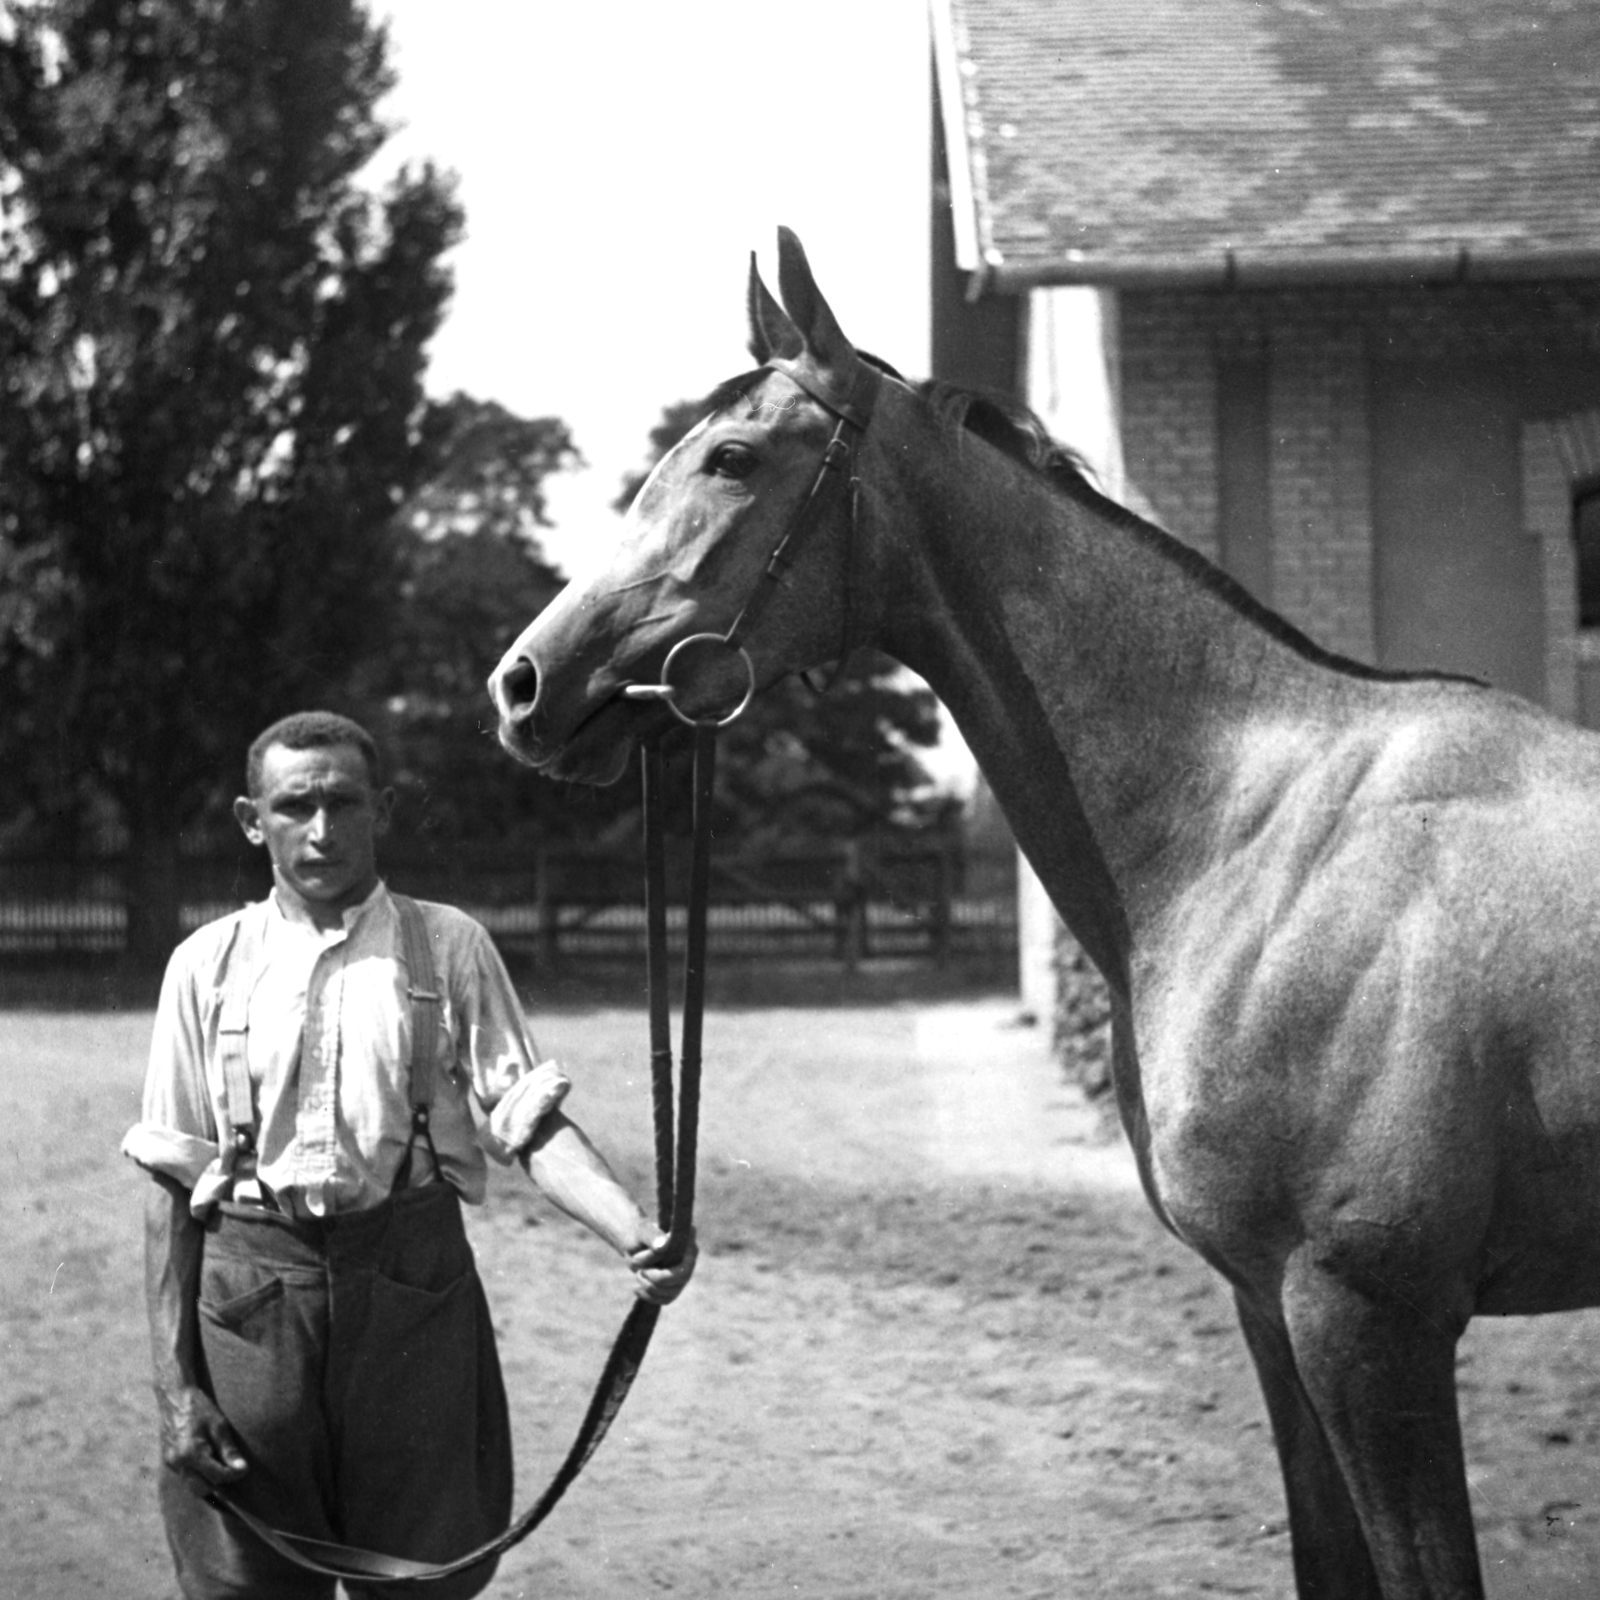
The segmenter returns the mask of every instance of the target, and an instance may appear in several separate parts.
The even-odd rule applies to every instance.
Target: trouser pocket
[[[469,1255],[466,1268],[440,1287],[422,1288],[377,1274],[371,1278],[359,1359],[352,1364],[343,1395],[339,1480],[348,1542],[419,1560],[450,1560],[504,1530],[511,1513],[512,1466],[508,1411],[487,1305]],[[494,1569],[487,1566],[440,1590],[441,1599],[475,1593]]]
[[[325,1292],[318,1278],[281,1265],[222,1256],[204,1262],[198,1303],[201,1346],[208,1388],[237,1435],[257,1476],[304,1473],[319,1453],[320,1353],[327,1321]]]
[[[217,1327],[243,1338],[259,1338],[270,1323],[266,1312],[283,1298],[284,1292],[282,1280],[274,1276],[242,1292],[220,1299],[208,1298],[203,1292],[197,1305],[201,1316]]]

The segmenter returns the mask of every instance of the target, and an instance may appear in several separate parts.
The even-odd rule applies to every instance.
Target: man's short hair
[[[349,745],[357,748],[363,756],[372,786],[376,790],[382,783],[381,763],[376,743],[366,729],[348,717],[320,710],[292,714],[275,722],[258,735],[249,748],[247,759],[247,783],[249,795],[253,798],[261,794],[265,754],[271,747],[278,746],[291,750],[305,750]]]

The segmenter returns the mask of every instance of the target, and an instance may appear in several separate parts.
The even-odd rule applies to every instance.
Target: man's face
[[[377,883],[376,841],[387,828],[393,791],[374,789],[362,752],[354,744],[299,750],[273,745],[264,753],[259,794],[235,801],[235,814],[249,841],[268,849],[277,888],[324,926],[337,924],[342,911],[361,902]]]

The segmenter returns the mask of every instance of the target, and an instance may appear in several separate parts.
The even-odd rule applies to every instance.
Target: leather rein
[[[752,593],[725,634],[701,633],[683,638],[666,656],[659,684],[629,684],[620,692],[629,699],[659,699],[694,735],[692,831],[678,1081],[675,1089],[667,963],[668,941],[662,808],[663,762],[659,735],[643,742],[642,783],[647,941],[647,982],[658,1221],[668,1236],[644,1264],[661,1265],[680,1261],[691,1240],[697,1158],[716,733],[743,713],[756,692],[755,670],[744,642],[776,593],[801,541],[855,479],[848,473],[854,441],[867,427],[879,384],[876,370],[859,361],[848,394],[809,364],[770,361],[834,416],[837,422],[809,492],[785,527]],[[223,1488],[211,1488],[206,1499],[238,1519],[264,1543],[302,1570],[347,1582],[378,1581],[391,1588],[421,1587],[476,1567],[519,1544],[549,1515],[603,1440],[637,1377],[662,1307],[636,1299],[613,1344],[572,1445],[543,1493],[498,1536],[445,1563],[419,1561],[284,1532],[248,1512]],[[724,715],[689,715],[678,706],[671,668],[689,646],[721,645],[738,653],[746,670],[747,686],[740,701]]]

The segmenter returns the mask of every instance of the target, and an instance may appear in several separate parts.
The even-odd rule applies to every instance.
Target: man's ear
[[[254,800],[247,796],[239,796],[233,803],[232,811],[235,818],[248,841],[253,845],[260,846],[266,844],[265,835],[260,822],[257,806]]]
[[[395,790],[391,787],[386,787],[378,792],[375,798],[374,835],[381,836],[387,832],[390,826],[395,799]]]

